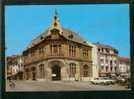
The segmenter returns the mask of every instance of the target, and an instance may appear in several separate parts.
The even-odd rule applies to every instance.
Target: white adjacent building
[[[92,72],[93,76],[92,74],[92,79],[100,77],[99,76],[99,68],[98,63],[97,50],[97,46],[94,44],[90,42],[86,42],[91,46],[92,46],[92,66],[93,64],[92,70],[93,74]]]
[[[117,73],[118,69],[118,63],[119,65],[118,60],[118,50],[114,48],[111,46],[98,43],[93,43],[96,45],[97,49],[97,57],[99,70],[98,73],[99,71],[99,76],[102,77],[114,75]]]

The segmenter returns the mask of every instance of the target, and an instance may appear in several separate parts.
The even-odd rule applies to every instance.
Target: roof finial
[[[58,16],[58,12],[56,8],[55,9],[55,16]]]
[[[55,9],[54,18],[55,22],[56,20],[59,21],[58,12],[56,8]]]

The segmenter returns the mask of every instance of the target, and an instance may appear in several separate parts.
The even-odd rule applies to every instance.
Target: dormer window
[[[59,32],[59,30],[54,28],[54,29],[51,30],[52,38],[53,39],[58,39],[59,35],[60,30]]]
[[[82,42],[85,43],[86,43],[86,41]]]
[[[42,41],[43,37],[43,36],[41,36],[40,38]]]
[[[51,30],[51,33],[59,33],[60,31],[59,30],[54,28],[54,29]]]
[[[106,52],[109,53],[109,49],[106,49]]]
[[[68,36],[71,40],[73,37],[72,33],[71,35]]]

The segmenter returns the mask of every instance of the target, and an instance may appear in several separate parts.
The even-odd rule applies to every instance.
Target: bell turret
[[[62,34],[62,28],[60,24],[59,16],[57,10],[55,8],[55,11],[52,23],[49,29],[49,31],[53,30],[54,29],[55,29],[59,30],[59,33]],[[52,32],[50,32],[50,33],[51,33]]]

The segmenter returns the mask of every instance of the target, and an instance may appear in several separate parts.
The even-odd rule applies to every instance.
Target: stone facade
[[[24,78],[28,80],[30,79],[33,80],[78,80],[82,80],[89,81],[93,76],[92,54],[92,46],[86,42],[76,33],[71,31],[71,30],[61,27],[59,20],[59,15],[58,17],[57,11],[54,16],[52,24],[47,31],[43,33],[39,36],[31,41],[26,50],[23,51],[24,65]]]
[[[23,78],[27,80],[67,80],[84,81],[88,81],[95,78],[101,77],[118,76],[122,74],[129,75],[130,75],[130,60],[126,58],[119,57],[118,54],[118,50],[114,48],[111,46],[98,43],[94,43],[88,42],[82,39],[79,35],[79,34],[72,31],[68,29],[62,27],[60,23],[58,14],[56,11],[51,25],[47,30],[31,41],[27,48],[23,51],[22,56],[15,56],[7,57],[7,67],[6,72],[7,76],[20,75],[22,79]],[[21,66],[21,69],[18,68]]]

